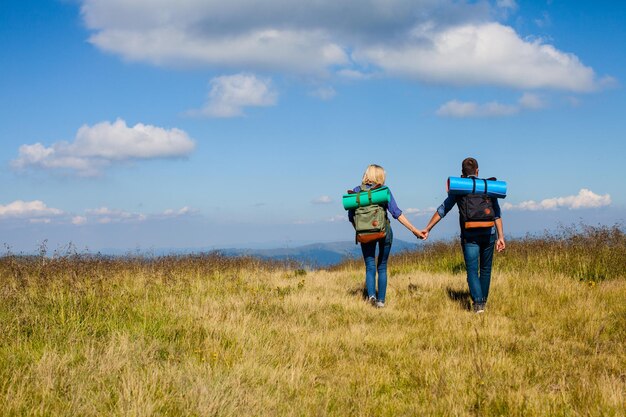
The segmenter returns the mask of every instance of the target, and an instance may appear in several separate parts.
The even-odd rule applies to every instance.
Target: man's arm
[[[501,210],[499,204],[498,199],[494,199],[493,202],[494,211],[495,219],[495,224],[498,238],[496,244],[496,250],[501,253],[506,247],[504,236],[502,219],[501,218]]]
[[[500,252],[504,251],[506,247],[504,236],[502,219],[498,217],[495,221],[496,229],[498,238],[497,239],[496,245],[496,249],[499,253]]]
[[[436,211],[431,218],[428,224],[424,230],[422,231],[424,235],[424,239],[427,239],[428,236],[430,231],[441,219],[442,218],[437,211]]]
[[[454,196],[449,195],[444,201],[437,209],[435,213],[434,213],[425,229],[421,232],[424,234],[424,239],[427,239],[430,231],[454,206],[456,204],[456,200]]]

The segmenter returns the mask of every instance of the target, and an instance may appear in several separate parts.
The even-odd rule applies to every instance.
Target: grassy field
[[[6,256],[0,259],[0,415],[90,416],[94,415],[301,416],[626,416],[626,238],[619,228],[591,228],[510,242],[506,254],[497,256],[487,313],[477,316],[467,310],[469,301],[458,243],[431,244],[422,252],[392,257],[386,309],[374,309],[362,300],[364,274],[362,264],[347,262],[330,270],[305,271],[285,265],[244,258],[230,259],[217,256],[112,259],[71,255],[55,258]]]

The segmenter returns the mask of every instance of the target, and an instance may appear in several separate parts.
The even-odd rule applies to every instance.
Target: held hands
[[[429,233],[428,229],[424,229],[423,231],[422,229],[422,233],[424,237],[422,238],[425,240],[427,240],[429,235]]]
[[[497,252],[501,252],[505,250],[506,246],[504,239],[505,238],[498,238],[496,244],[496,248]]]
[[[416,228],[413,232],[413,233],[417,238],[421,240],[425,240],[426,238],[426,237],[423,232],[417,229]]]

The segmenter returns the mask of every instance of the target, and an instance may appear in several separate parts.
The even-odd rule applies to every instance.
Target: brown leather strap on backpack
[[[367,243],[375,241],[382,239],[386,237],[386,233],[384,232],[377,232],[379,233],[374,233],[357,235],[356,239],[357,239],[358,242],[363,243]]]
[[[468,222],[465,222],[464,226],[466,230],[467,229],[480,228],[492,227],[496,224],[495,223],[494,221],[472,221]]]

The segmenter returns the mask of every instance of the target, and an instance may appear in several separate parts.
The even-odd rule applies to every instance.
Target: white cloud
[[[83,216],[75,216],[71,218],[71,223],[75,225],[82,225],[86,223],[87,222],[87,218]]]
[[[517,9],[518,6],[515,0],[497,0],[496,3],[497,7],[508,9],[513,9],[513,10]]]
[[[328,222],[333,222],[331,223],[338,222],[347,222],[348,220],[348,218],[346,214],[341,214],[343,215],[335,215],[327,219]]]
[[[503,204],[503,209],[532,211],[547,210],[555,210],[561,208],[573,209],[596,208],[611,205],[611,198],[609,194],[601,195],[596,194],[587,189],[581,189],[577,195],[562,197],[558,197],[547,199],[537,202],[533,200],[525,201],[516,205],[507,202]]]
[[[198,212],[195,209],[185,206],[179,209],[168,209],[161,213],[151,214],[140,213],[117,209],[112,209],[105,206],[97,208],[84,210],[84,214],[75,214],[66,212],[56,208],[49,207],[40,200],[25,202],[27,201],[18,200],[6,205],[0,205],[0,220],[9,219],[27,221],[33,224],[48,224],[53,222],[59,224],[72,224],[78,226],[94,223],[104,224],[117,223],[132,223],[141,222],[149,220],[160,220],[190,215]]]
[[[89,209],[85,210],[85,214],[94,218],[97,223],[106,224],[124,222],[139,222],[144,221],[149,217],[142,213],[135,213],[117,209],[111,209],[107,207],[101,207],[94,209]]]
[[[620,83],[616,78],[609,76],[605,76],[600,79],[599,79],[597,84],[599,89],[609,89],[616,88],[620,87]]]
[[[455,117],[461,118],[470,117],[487,117],[508,116],[519,112],[519,108],[516,106],[506,105],[496,102],[492,102],[484,104],[480,104],[473,102],[462,102],[455,99],[444,104],[437,110],[436,114],[440,116]]]
[[[551,24],[551,18],[550,16],[547,12],[543,12],[540,18],[534,19],[534,23],[540,28],[549,27]]]
[[[84,125],[79,129],[73,142],[57,142],[48,147],[40,143],[20,146],[18,158],[12,161],[13,167],[20,169],[32,168],[59,169],[76,172],[80,175],[97,175],[104,168],[115,162],[130,160],[185,157],[193,151],[195,144],[184,131],[175,128],[169,130],[154,126],[139,123],[132,127],[128,127],[123,119],[118,119],[114,123],[102,122],[92,126]]]
[[[573,91],[591,91],[599,88],[599,82],[592,68],[586,66],[574,55],[538,40],[523,39],[510,27],[494,21],[494,16],[505,16],[519,8],[515,0],[497,0],[492,7],[486,2],[443,0],[323,0],[312,2],[299,2],[284,0],[265,0],[260,8],[255,0],[231,0],[227,2],[188,0],[174,2],[162,0],[82,0],[82,14],[86,25],[91,32],[90,42],[99,48],[127,59],[169,66],[202,66],[250,71],[275,71],[324,77],[329,74],[360,77],[381,70],[387,76],[407,77],[424,81],[463,85],[489,84],[524,89],[549,88]]]
[[[414,208],[408,208],[403,211],[403,213],[405,213],[409,215],[417,216],[421,216],[432,215],[438,209],[435,207],[429,207],[424,209]]]
[[[54,216],[58,216],[63,215],[63,211],[59,209],[48,207],[46,204],[39,200],[26,202],[21,200],[17,200],[6,205],[0,205],[0,219],[5,218],[34,218]]]
[[[99,216],[102,215],[107,215],[115,213],[123,213],[122,211],[112,210],[107,207],[99,207],[101,208],[93,209],[88,209],[87,208],[86,213],[93,215]]]
[[[497,0],[495,4],[497,13],[496,14],[500,15],[503,19],[507,19],[509,16],[517,11],[519,6],[515,0]]]
[[[322,100],[330,100],[336,96],[336,92],[334,88],[329,86],[327,87],[320,87],[314,90],[309,94],[312,96],[318,98]]]
[[[312,200],[311,202],[314,204],[331,204],[333,201],[331,197],[326,195],[323,195]]]
[[[529,41],[520,38],[513,28],[494,22],[481,24],[469,24],[452,27],[441,30],[431,25],[425,25],[416,28],[406,40],[395,45],[381,44],[361,49],[355,52],[356,59],[375,64],[389,74],[409,77],[432,82],[462,85],[496,85],[522,89],[548,88],[583,92],[596,91],[600,86],[593,69],[583,65],[575,55],[562,52],[551,45],[543,43],[539,40]]]
[[[160,220],[185,216],[193,214],[198,211],[187,206],[177,209],[169,209],[165,210],[161,213],[156,213],[150,214],[126,211],[127,210],[113,209],[105,206],[97,208],[85,210],[84,216],[76,216],[70,221],[76,225],[81,225],[89,222],[93,222],[101,224],[120,223],[131,223],[142,222],[150,220]]]
[[[49,224],[51,223],[51,219],[49,218],[31,218],[30,220],[29,218],[29,223],[34,224]]]
[[[345,65],[349,61],[346,52],[325,33],[317,30],[304,31],[295,29],[289,30],[274,28],[266,29],[252,28],[231,35],[219,34],[201,35],[187,28],[157,27],[144,30],[128,29],[111,29],[92,35],[89,41],[106,51],[117,53],[129,59],[150,62],[158,65],[165,64],[176,66],[185,65],[202,65],[233,68],[244,68],[262,70],[283,70],[300,73],[324,73],[328,66]]]
[[[356,80],[367,80],[373,78],[375,74],[362,72],[362,71],[351,69],[342,69],[338,71],[337,70],[337,74],[342,77],[349,79]]]
[[[541,109],[547,106],[543,99],[539,95],[530,93],[524,93],[520,99],[519,98],[519,103],[520,107],[528,109]]]
[[[516,104],[503,104],[495,101],[483,104],[472,102],[464,102],[457,100],[452,100],[444,104],[437,110],[436,114],[440,116],[461,118],[472,117],[497,117],[508,116],[516,114],[523,110],[537,110],[545,107],[547,105],[539,95],[530,93],[524,93]]]
[[[196,211],[187,206],[185,206],[177,210],[173,209],[168,209],[163,212],[163,216],[168,217],[177,217],[187,215],[195,212]]]
[[[264,107],[276,105],[278,95],[272,86],[271,80],[257,77],[253,74],[240,73],[238,74],[213,78],[210,83],[211,87],[208,102],[203,109],[189,112],[192,115],[202,115],[212,117],[222,118],[235,117],[244,115],[243,109],[246,107]]]

